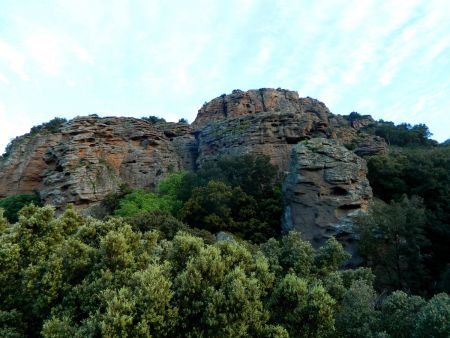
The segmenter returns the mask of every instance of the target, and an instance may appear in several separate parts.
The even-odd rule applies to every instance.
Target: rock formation
[[[321,138],[315,138],[300,143],[293,147],[289,167],[289,172],[283,185],[283,195],[285,202],[285,209],[283,223],[283,227],[286,232],[294,229],[301,232],[303,238],[310,241],[316,248],[320,246],[332,235],[345,244],[348,251],[353,252],[355,248],[352,244],[354,240],[352,224],[352,217],[367,208],[372,197],[372,192],[368,181],[366,177],[367,169],[365,161],[354,153],[335,141]]]
[[[131,118],[99,118],[94,116],[76,118],[67,123],[55,134],[45,132],[34,135],[27,135],[15,141],[11,153],[7,159],[0,162],[0,197],[20,193],[30,193],[34,190],[38,190],[44,202],[58,206],[72,203],[81,207],[86,207],[100,201],[109,193],[116,191],[122,183],[135,188],[154,188],[159,180],[166,176],[168,172],[189,169],[193,166],[193,160],[190,152],[195,139],[189,126],[180,127],[173,125],[158,128],[143,120]]]
[[[238,90],[233,91],[231,95],[223,95],[206,104],[200,109],[197,117],[193,124],[198,136],[198,164],[213,160],[219,156],[241,154],[249,152],[268,155],[271,159],[273,164],[277,165],[282,172],[286,172],[292,147],[300,141],[316,137],[332,138],[350,146],[358,153],[365,156],[387,152],[387,146],[383,139],[362,133],[358,131],[364,124],[355,124],[358,128],[352,127],[352,122],[341,116],[333,115],[323,103],[311,98],[299,98],[296,92],[279,89],[260,89],[245,92]],[[372,122],[371,118],[365,118],[364,126]]]
[[[365,177],[366,171],[364,161],[356,155],[367,156],[386,152],[387,146],[383,139],[363,133],[364,128],[376,122],[369,116],[346,117],[332,114],[323,102],[310,98],[300,98],[295,91],[262,88],[245,92],[236,89],[229,95],[222,95],[203,105],[192,125],[177,123],[150,123],[141,119],[118,117],[99,118],[95,116],[79,117],[66,123],[56,132],[42,129],[18,138],[13,142],[9,156],[0,160],[0,198],[5,196],[39,191],[43,201],[59,207],[71,202],[82,208],[93,206],[110,193],[117,191],[121,183],[136,188],[154,189],[159,181],[170,172],[183,169],[192,170],[223,155],[240,155],[246,153],[267,154],[282,173],[288,173],[284,191],[287,203],[285,229],[294,228],[300,230],[306,238],[319,245],[328,237],[332,235],[350,240],[351,234],[348,217],[352,212],[365,208],[371,196],[370,188]]]

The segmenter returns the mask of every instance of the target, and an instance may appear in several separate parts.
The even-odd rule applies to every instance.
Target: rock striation
[[[366,211],[372,196],[372,191],[366,177],[367,171],[365,160],[343,146],[339,145],[336,141],[322,138],[315,138],[300,143],[293,147],[289,167],[289,172],[283,185],[283,195],[285,202],[285,209],[283,221],[283,229],[287,231],[295,229],[301,232],[303,238],[311,242],[315,247],[319,247],[332,235],[342,242],[348,251],[354,253],[354,238],[352,218],[362,211]]]
[[[100,118],[94,115],[76,118],[62,125],[57,131],[38,127],[37,131],[17,138],[12,144],[9,156],[0,159],[0,198],[5,196],[39,191],[44,202],[60,207],[70,202],[81,208],[96,206],[109,193],[117,191],[122,184],[135,188],[154,189],[160,180],[172,171],[193,170],[224,155],[237,155],[252,153],[267,155],[282,173],[287,174],[284,190],[286,209],[284,224],[285,230],[296,229],[317,246],[331,235],[340,238],[351,247],[351,215],[367,207],[371,197],[371,191],[366,178],[365,162],[359,157],[385,153],[388,147],[383,139],[364,133],[364,128],[376,123],[371,117],[357,114],[342,116],[332,114],[323,102],[310,98],[300,98],[297,92],[281,89],[262,88],[246,91],[234,90],[230,95],[222,95],[203,105],[192,125],[177,123],[151,123],[140,119],[120,117]]]
[[[199,111],[193,126],[196,130],[198,141],[198,165],[209,161],[213,161],[218,157],[225,155],[245,154],[250,152],[269,156],[274,164],[278,166],[281,172],[287,172],[291,150],[294,145],[303,140],[315,137],[321,137],[334,139],[353,148],[359,155],[368,156],[387,152],[387,146],[383,139],[359,132],[360,128],[374,121],[367,118],[359,124],[354,124],[344,117],[332,114],[323,102],[310,98],[300,98],[296,92],[282,89],[264,89],[246,91],[234,90],[230,95],[222,95],[205,104]]]
[[[42,176],[47,169],[47,165],[44,160],[44,155],[49,147],[53,146],[61,141],[62,135],[43,132],[36,135],[29,134],[16,138],[12,144],[9,156],[5,158],[0,158],[0,198],[16,194],[28,194],[42,189]]]
[[[60,131],[54,134],[46,133],[35,135],[28,135],[15,141],[11,154],[7,159],[0,162],[0,198],[11,194],[28,193],[38,189],[44,202],[58,207],[71,202],[80,207],[88,207],[104,199],[106,195],[119,189],[123,183],[133,188],[144,188],[151,189],[170,172],[193,167],[193,161],[190,151],[195,138],[189,126],[170,125],[158,128],[143,120],[132,118],[125,118],[88,116],[75,118],[61,127]]]

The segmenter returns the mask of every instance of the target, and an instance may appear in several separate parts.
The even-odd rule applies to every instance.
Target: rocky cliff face
[[[244,92],[235,89],[231,95],[223,95],[206,104],[200,109],[197,117],[193,124],[197,131],[199,145],[198,150],[198,165],[224,155],[233,155],[251,152],[268,155],[274,164],[283,172],[287,171],[292,146],[303,140],[318,137],[330,138],[352,147],[357,154],[364,156],[387,152],[387,146],[383,139],[358,132],[361,127],[374,121],[369,119],[353,126],[352,122],[340,116],[333,115],[323,103],[311,98],[299,98],[296,92],[278,89],[261,89]]]
[[[285,229],[295,228],[302,231],[305,237],[319,245],[330,235],[351,239],[348,216],[354,211],[365,209],[372,195],[365,176],[366,172],[364,161],[356,155],[365,156],[386,152],[387,147],[383,139],[362,133],[360,129],[375,122],[368,115],[356,120],[332,114],[323,102],[310,98],[300,98],[296,92],[279,89],[260,89],[244,92],[236,89],[229,95],[222,95],[205,104],[200,110],[194,124],[167,123],[151,124],[141,119],[91,116],[75,118],[62,126],[58,132],[52,133],[44,130],[18,138],[13,144],[9,157],[0,160],[0,197],[39,190],[44,202],[59,206],[71,203],[83,208],[95,205],[109,193],[116,191],[122,183],[131,187],[153,189],[169,172],[183,169],[192,170],[225,154],[236,155],[251,153],[268,155],[281,172],[288,174],[284,189],[287,205]]]
[[[62,135],[58,134],[44,133],[34,135],[26,135],[16,139],[13,143],[11,151],[8,157],[4,159],[0,159],[0,198],[16,194],[27,194],[42,188],[42,176],[47,169],[47,165],[44,160],[44,156],[48,148],[60,142]]]
[[[294,229],[301,232],[303,238],[310,241],[314,246],[319,247],[329,238],[333,236],[340,240],[350,252],[354,252],[352,217],[367,209],[372,196],[372,192],[366,176],[367,168],[364,160],[335,141],[321,138],[316,138],[297,144],[292,150],[289,171],[283,186],[283,194],[285,202],[285,210],[283,222],[283,227],[286,232]]]
[[[189,126],[168,125],[157,128],[145,121],[132,118],[101,118],[90,116],[76,118],[64,125],[58,133],[54,134],[47,133],[24,137],[15,142],[11,155],[0,163],[0,196],[21,193],[28,193],[38,189],[44,202],[58,206],[73,203],[81,207],[89,206],[100,201],[109,193],[116,191],[122,183],[135,188],[154,188],[158,182],[170,172],[193,167],[190,145],[195,139]]]

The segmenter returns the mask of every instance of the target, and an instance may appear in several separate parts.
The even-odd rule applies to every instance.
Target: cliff
[[[372,198],[372,190],[366,177],[367,173],[367,168],[364,160],[335,141],[321,138],[316,138],[298,143],[292,150],[289,171],[283,185],[283,193],[285,204],[283,227],[285,231],[294,230],[300,231],[303,238],[309,241],[316,247],[320,247],[329,237],[334,237],[341,241],[354,258],[356,257],[354,243],[355,239],[352,225],[354,216],[358,215],[361,211],[366,211]]]
[[[266,154],[281,172],[288,174],[284,189],[287,205],[292,217],[284,226],[301,230],[308,239],[321,241],[329,235],[338,233],[328,231],[330,225],[337,224],[348,216],[348,211],[365,207],[372,196],[367,182],[364,160],[359,157],[386,152],[387,147],[383,139],[366,134],[361,129],[375,122],[369,115],[356,120],[332,114],[323,102],[310,98],[300,98],[296,92],[282,89],[264,89],[244,91],[236,90],[230,94],[218,97],[203,105],[192,125],[176,123],[151,123],[136,118],[114,117],[100,118],[96,116],[78,117],[61,125],[57,130],[48,131],[44,128],[16,139],[12,144],[9,154],[0,160],[0,197],[39,191],[43,202],[61,207],[71,202],[82,209],[99,203],[107,194],[117,191],[122,184],[135,188],[154,189],[160,180],[169,173],[181,170],[192,170],[223,155],[238,155],[248,153]],[[317,163],[327,162],[332,157],[335,164],[320,164],[320,170],[316,168]],[[308,143],[303,141],[321,139]],[[354,151],[346,150],[343,145]],[[304,163],[310,163],[309,169]]]
[[[13,142],[10,155],[0,162],[0,198],[13,194],[29,193],[38,190],[44,202],[58,207],[70,203],[84,208],[100,201],[108,194],[117,190],[123,183],[133,188],[154,188],[160,180],[170,172],[192,167],[193,161],[190,155],[190,142],[195,139],[189,126],[173,126],[169,124],[158,128],[147,122],[139,119],[110,117],[104,118],[90,116],[75,118],[62,126],[57,132],[51,133],[45,130],[33,135],[26,135],[17,139]]]

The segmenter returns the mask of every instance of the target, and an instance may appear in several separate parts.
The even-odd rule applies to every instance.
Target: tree
[[[323,246],[319,248],[318,256],[317,254],[316,259],[316,263],[319,269],[325,272],[330,272],[338,270],[347,260],[351,258],[351,255],[347,253],[339,242],[333,237],[329,238]]]
[[[409,296],[402,291],[395,291],[384,300],[381,310],[381,323],[384,330],[392,337],[405,338],[413,337],[414,328],[416,324],[417,316],[419,312],[426,303],[424,299],[419,296]]]
[[[354,282],[345,294],[336,317],[336,325],[339,333],[344,337],[372,337],[374,334],[378,325],[378,315],[375,306],[376,294],[372,287],[362,280],[359,280]]]
[[[179,325],[178,332],[184,332],[188,336],[200,336],[235,337],[258,336],[266,330],[267,313],[263,306],[262,300],[273,281],[273,276],[269,271],[266,259],[261,256],[255,257],[242,245],[236,242],[225,241],[216,243],[212,246],[206,246],[201,242],[186,235],[177,235],[174,240],[177,244],[173,248],[174,253],[170,256],[176,259],[175,265],[181,268],[175,280],[175,298],[179,306]],[[181,253],[178,248],[184,248]]]
[[[391,122],[379,121],[377,124],[368,126],[363,130],[367,133],[370,133],[384,138],[388,144],[402,147],[433,146],[437,145],[437,141],[430,140],[431,134],[428,127],[424,124],[419,124],[412,126],[410,124],[404,123],[397,125]]]
[[[29,194],[15,195],[0,199],[0,208],[4,208],[4,215],[10,223],[14,223],[18,221],[19,211],[25,206],[32,204],[39,206],[42,205],[40,199],[39,195],[37,194]]]
[[[210,181],[207,186],[195,188],[190,199],[184,205],[180,213],[182,219],[192,226],[202,228],[214,233],[220,231],[231,231],[247,239],[251,238],[256,241],[264,240],[272,231],[265,223],[260,221],[257,217],[257,205],[255,199],[243,192],[240,187],[231,187],[222,182]]]
[[[399,203],[394,201],[388,205],[381,202],[375,203],[368,214],[360,216],[357,221],[356,230],[360,238],[358,245],[360,254],[364,257],[369,265],[374,268],[377,279],[377,285],[381,288],[387,288],[391,290],[399,289],[409,291],[420,292],[426,276],[424,268],[422,249],[427,243],[424,233],[425,219],[425,211],[422,200],[416,197],[409,199],[405,196]]]
[[[445,293],[436,294],[432,299],[431,298],[425,306],[423,306],[416,319],[416,325],[413,337],[445,338],[449,336],[450,328],[450,297]]]
[[[447,266],[450,253],[448,243],[450,239],[450,185],[450,146],[439,146],[426,148],[404,149],[397,151],[392,150],[388,156],[375,156],[369,159],[368,163],[369,173],[368,177],[375,196],[386,202],[401,200],[403,194],[407,194],[411,198],[414,194],[421,197],[426,208],[426,216],[425,235],[431,244],[423,250],[425,258],[425,264],[430,274],[430,280],[438,280]],[[427,289],[431,292],[437,292],[434,285],[429,285]]]
[[[278,284],[273,293],[270,303],[272,316],[272,320],[286,328],[291,336],[312,337],[327,337],[333,333],[335,329],[334,324],[333,308],[335,303],[333,299],[319,283],[309,284],[306,279],[303,279],[293,274],[287,274]]]

